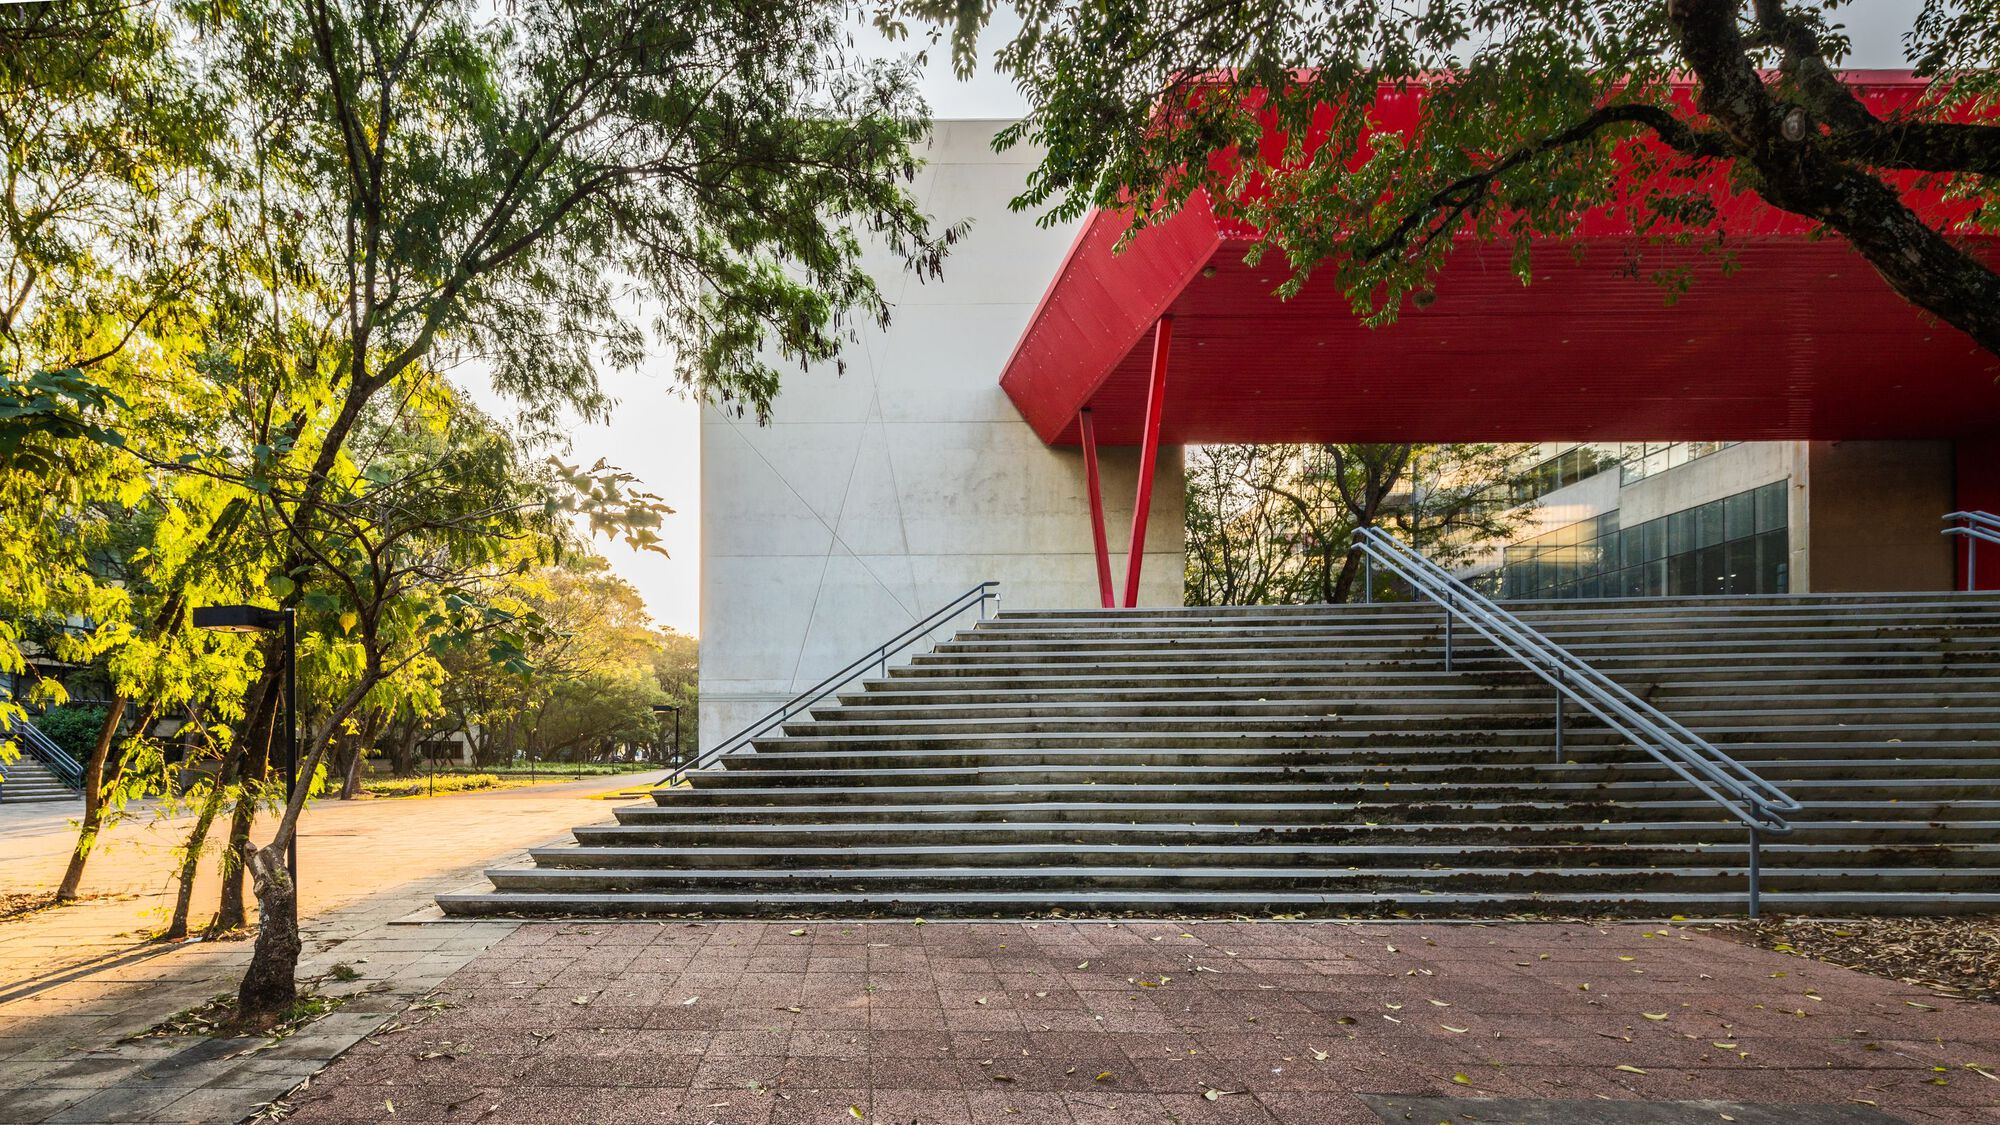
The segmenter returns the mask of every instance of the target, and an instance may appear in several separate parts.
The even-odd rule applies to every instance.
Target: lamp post
[[[284,767],[285,793],[288,806],[292,798],[296,780],[298,757],[295,612],[290,608],[278,609],[247,605],[198,607],[192,610],[192,623],[195,628],[219,632],[246,633],[280,630],[283,634],[286,730]],[[295,889],[297,885],[297,832],[287,842],[286,867]],[[297,895],[293,895],[293,905],[296,912]]]
[[[677,765],[680,754],[681,728],[681,706],[674,704],[657,704],[652,706],[652,710],[657,716],[671,711],[674,717],[673,760]]]

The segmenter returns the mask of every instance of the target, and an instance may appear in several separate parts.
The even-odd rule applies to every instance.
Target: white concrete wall
[[[708,748],[984,579],[997,579],[1007,609],[1095,606],[1099,598],[1080,452],[1043,446],[998,386],[1001,369],[1071,242],[1074,225],[1045,230],[1006,207],[1039,157],[1027,149],[994,154],[989,141],[1003,122],[939,122],[915,193],[939,225],[972,218],[968,239],[952,251],[942,281],[919,285],[883,259],[874,271],[896,308],[888,332],[867,331],[849,349],[844,377],[827,368],[787,374],[768,427],[711,409],[703,417],[699,739]],[[1184,488],[1180,450],[1162,449],[1156,472],[1140,604],[1179,605],[1182,596]],[[1117,581],[1122,582],[1136,476],[1136,449],[1102,450],[1107,518]]]

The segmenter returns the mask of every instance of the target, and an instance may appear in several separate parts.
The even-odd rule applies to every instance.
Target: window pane
[[[1756,527],[1759,532],[1766,532],[1787,526],[1788,481],[1778,481],[1759,488],[1756,492]]]
[[[1711,547],[1723,541],[1723,514],[1721,502],[1712,502],[1695,508],[1696,532],[1696,546],[1700,548]],[[1707,592],[1716,592],[1711,588]]]
[[[1726,498],[1723,502],[1725,514],[1725,540],[1733,540],[1744,538],[1755,532],[1755,495],[1753,491],[1746,491]]]
[[[1706,547],[1696,552],[1697,566],[1697,579],[1702,595],[1713,595],[1727,592],[1727,571],[1723,548],[1719,545]]]
[[[1756,589],[1757,551],[1755,538],[1745,538],[1729,542],[1725,548],[1725,559],[1729,574],[1729,593],[1746,594],[1761,592]]]
[[[1695,518],[1693,510],[1682,510],[1664,518],[1668,521],[1667,551],[1670,556],[1679,555],[1693,551],[1698,545],[1695,539]]]
[[[1667,553],[1664,521],[1652,520],[1642,525],[1643,543],[1642,560],[1651,563],[1663,559]]]
[[[1695,556],[1691,551],[1670,556],[1667,562],[1667,593],[1674,596],[1683,596],[1695,594],[1700,592],[1697,579]]]

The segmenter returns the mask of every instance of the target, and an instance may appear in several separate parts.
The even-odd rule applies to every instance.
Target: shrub
[[[502,779],[493,773],[451,774],[441,772],[433,778],[421,775],[407,778],[372,779],[364,782],[363,791],[370,796],[386,798],[430,795],[433,791],[439,794],[489,788],[502,784]]]
[[[95,706],[65,706],[53,708],[31,720],[40,731],[79,762],[87,760],[94,748],[107,713],[104,708]]]

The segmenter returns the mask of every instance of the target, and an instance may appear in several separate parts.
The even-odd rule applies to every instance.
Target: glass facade
[[[1621,485],[1631,483],[1719,451],[1738,443],[1732,442],[1620,442]]]
[[[1505,487],[1509,504],[1524,505],[1552,492],[1615,467],[1619,470],[1621,487],[1737,444],[1733,442],[1621,442],[1576,444],[1534,465]]]
[[[1788,590],[1788,481],[1779,481],[1636,525],[1621,526],[1617,510],[1560,528],[1506,548],[1501,568],[1484,577],[1486,587],[1504,598],[1580,598],[1710,594],[1782,593]]]

